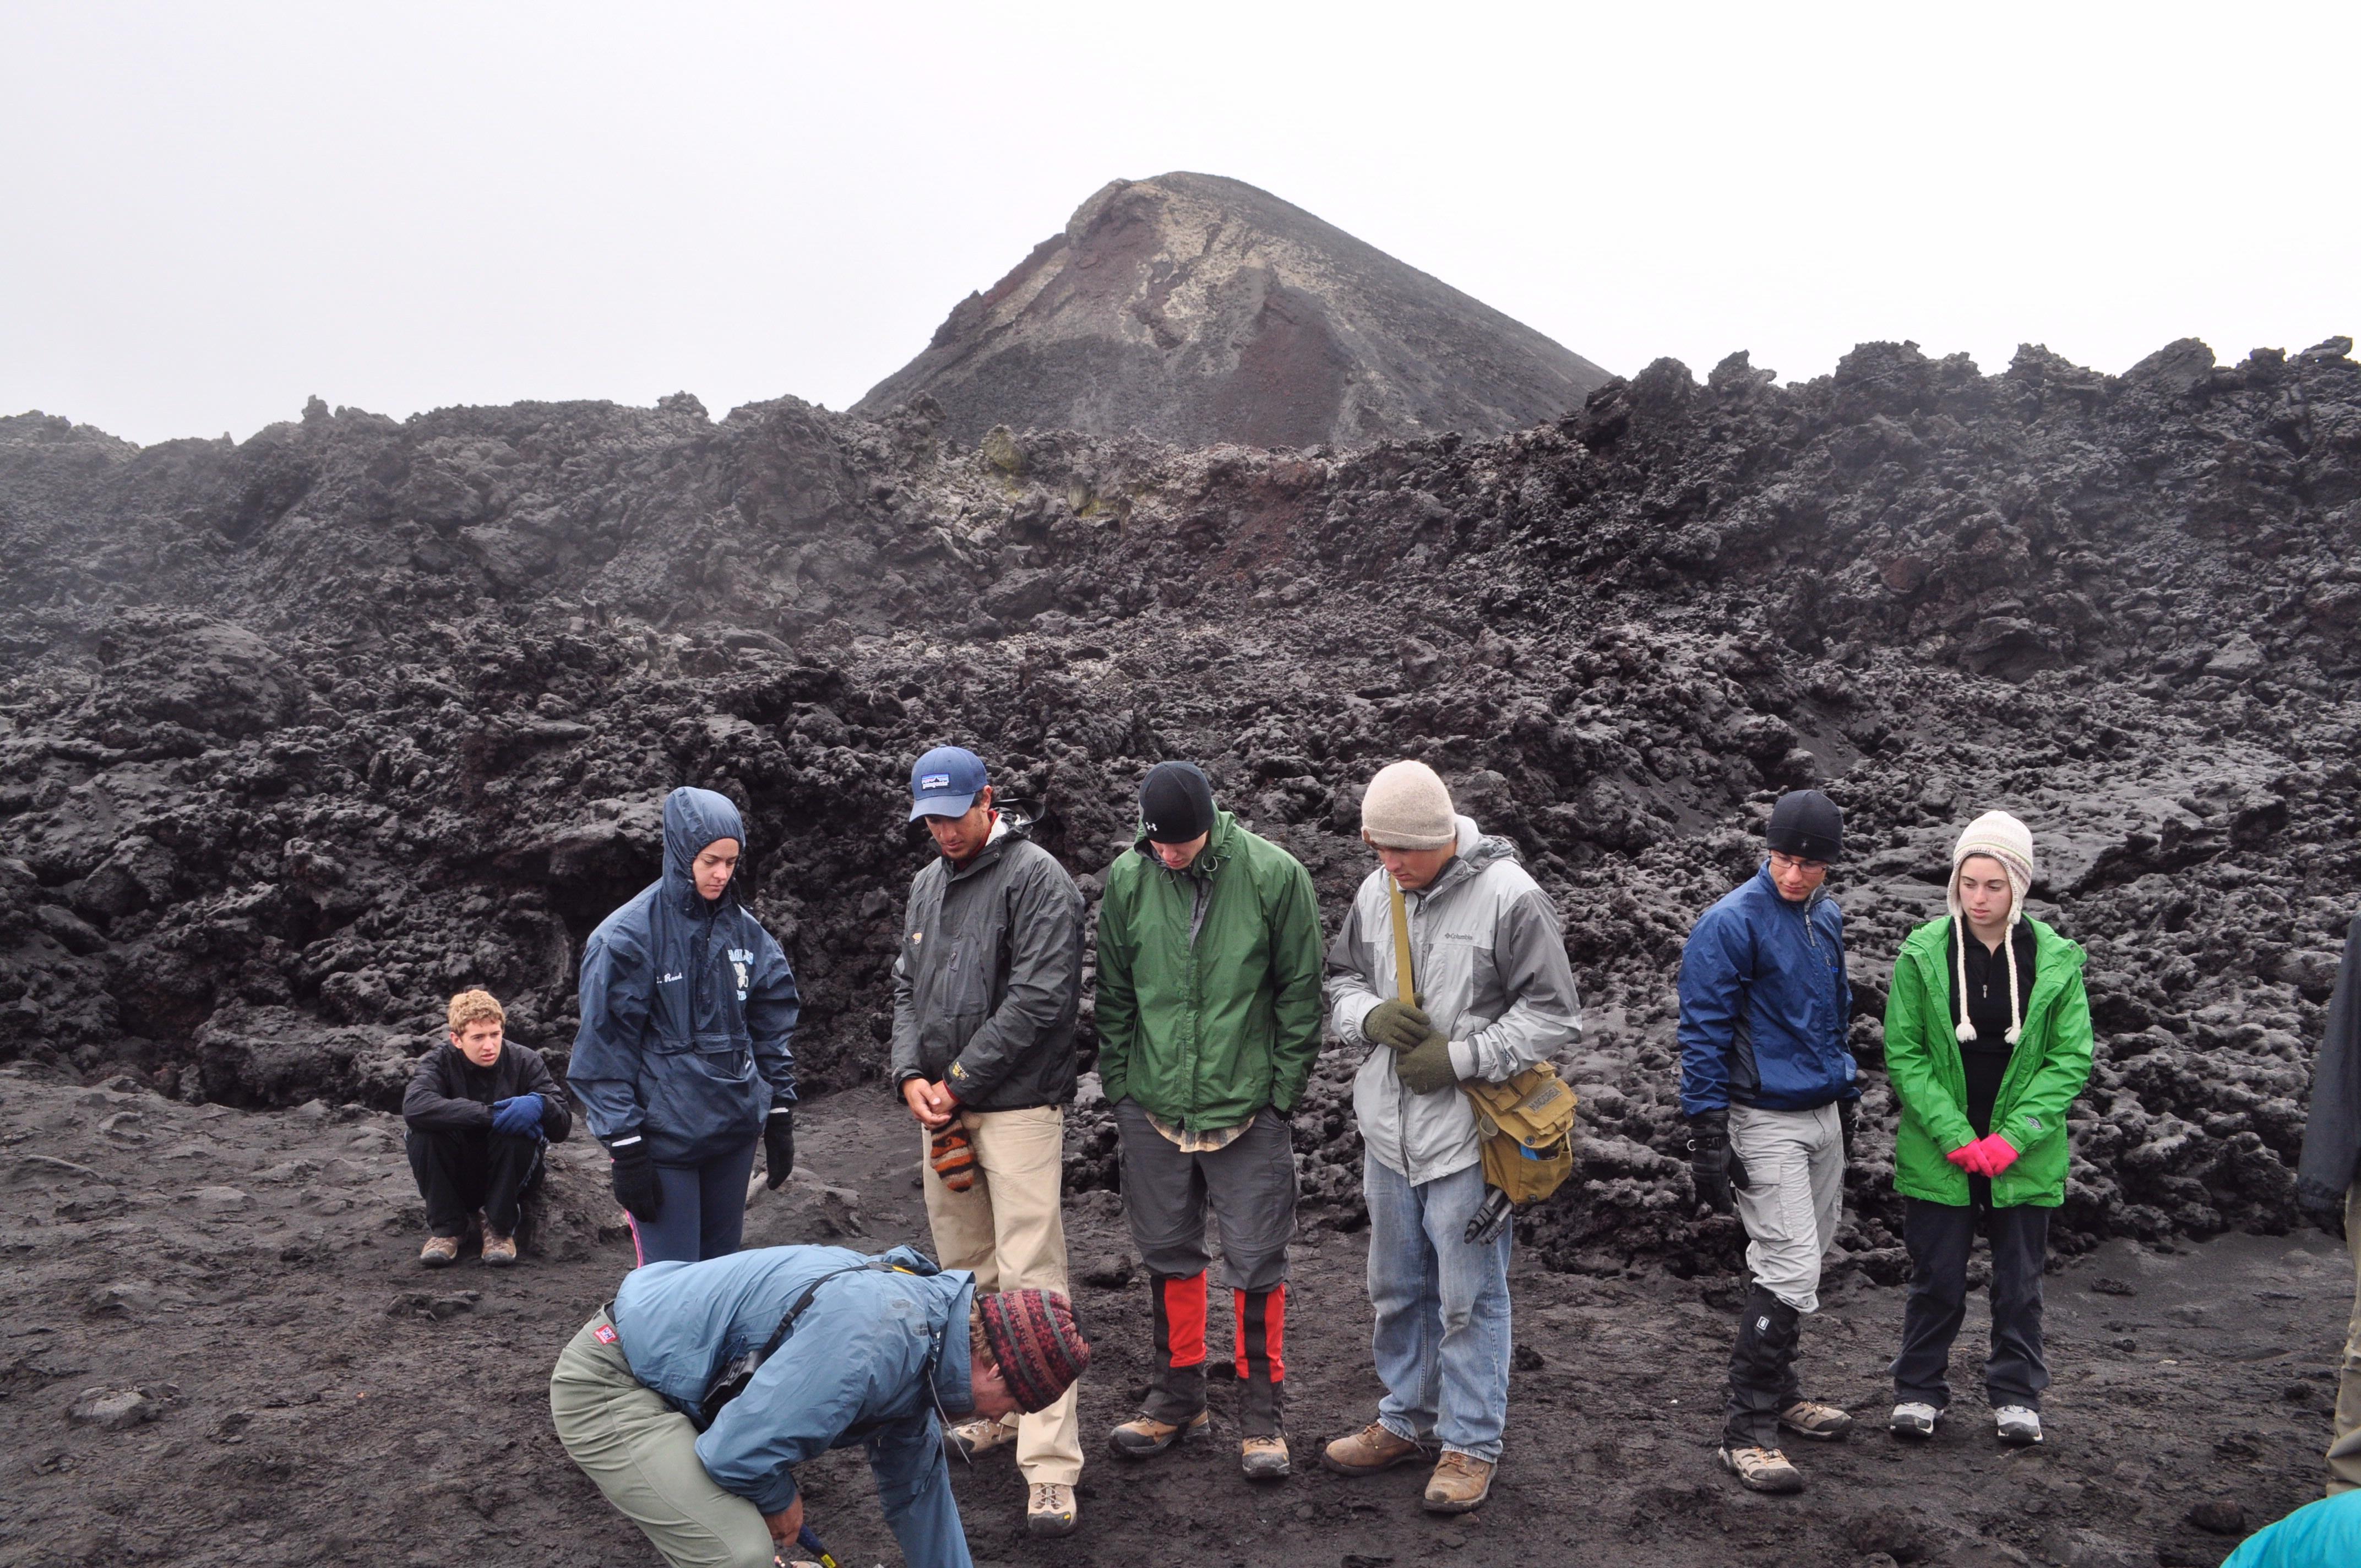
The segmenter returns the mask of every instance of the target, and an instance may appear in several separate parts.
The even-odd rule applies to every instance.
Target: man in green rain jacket
[[[1243,1470],[1250,1479],[1278,1479],[1290,1469],[1281,1425],[1287,1256],[1297,1192],[1289,1120],[1316,1058],[1323,1023],[1321,934],[1312,882],[1299,861],[1216,809],[1207,777],[1190,762],[1164,762],[1150,771],[1141,789],[1141,838],[1109,868],[1098,925],[1096,1011],[1101,1082],[1119,1128],[1125,1215],[1149,1277],[1156,1362],[1141,1415],[1114,1429],[1110,1443],[1118,1455],[1139,1460],[1205,1431],[1206,1281],[1205,1207],[1213,1208],[1234,1306]]]
[[[2084,949],[2022,912],[2035,872],[2031,834],[2016,817],[1993,811],[1971,825],[1954,848],[1949,916],[1920,926],[1905,941],[1895,964],[1884,1020],[1886,1070],[1902,1109],[1895,1142],[1895,1187],[1906,1201],[1905,1237],[1914,1265],[1901,1351],[1892,1365],[1896,1398],[1891,1427],[1905,1437],[1930,1437],[1949,1401],[1948,1356],[1964,1314],[1968,1255],[1979,1227],[1991,1243],[1993,1342],[1984,1374],[1999,1439],[2018,1445],[2040,1442],[2039,1393],[2050,1381],[2043,1353],[2041,1293],[2049,1213],[2062,1202],[2070,1154],[2065,1116],[2091,1073],[2093,1033],[2083,981]]]

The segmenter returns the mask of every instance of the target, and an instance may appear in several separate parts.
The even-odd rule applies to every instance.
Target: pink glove
[[[1946,1157],[1951,1163],[1971,1173],[1975,1173],[1973,1162],[1979,1144],[1972,1141],[1949,1152]]]
[[[1973,1146],[1981,1151],[1982,1174],[1988,1178],[1998,1177],[2018,1156],[2019,1151],[2000,1134],[1991,1134]]]

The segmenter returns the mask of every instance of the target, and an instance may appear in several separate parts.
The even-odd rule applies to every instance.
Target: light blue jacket
[[[695,1263],[658,1262],[627,1274],[609,1310],[633,1376],[697,1421],[705,1419],[699,1401],[723,1365],[768,1342],[787,1311],[815,1281],[826,1278],[786,1339],[697,1440],[697,1455],[716,1484],[770,1515],[785,1509],[798,1496],[792,1467],[825,1451],[859,1443],[867,1449],[884,1511],[911,1568],[972,1568],[949,1477],[937,1411],[957,1420],[972,1412],[968,1320],[975,1287],[968,1270],[945,1271],[907,1245],[873,1257],[839,1246],[798,1245],[753,1250]]]
[[[696,855],[719,839],[746,839],[741,816],[727,796],[686,786],[673,791],[665,802],[664,877],[610,915],[593,933],[583,954],[579,987],[580,1023],[566,1077],[592,1133],[604,1143],[642,1133],[655,1162],[678,1166],[699,1164],[747,1146],[759,1135],[771,1107],[796,1100],[790,1041],[800,1012],[796,984],[783,951],[742,902],[743,867],[718,900],[707,901],[696,890],[691,869]]]
[[[1842,916],[1835,903],[1819,891],[1800,905],[1782,897],[1766,864],[1755,876],[1719,900],[1700,917],[1688,938],[1680,964],[1678,1038],[1682,1056],[1681,1110],[1686,1116],[1740,1103],[1776,1111],[1807,1110],[1858,1096],[1855,1064],[1848,1044],[1851,992],[1845,970]]]

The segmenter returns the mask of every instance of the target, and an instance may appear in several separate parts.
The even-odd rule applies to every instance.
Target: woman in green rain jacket
[[[1895,1143],[1895,1187],[1905,1201],[1905,1240],[1914,1264],[1901,1351],[1892,1365],[1896,1401],[1890,1425],[1902,1436],[1930,1437],[1949,1400],[1945,1367],[1964,1313],[1967,1262],[1976,1231],[1982,1229],[1992,1248],[1993,1344],[1985,1365],[1986,1390],[2001,1441],[2021,1445],[2040,1442],[2039,1393],[2050,1382],[2043,1354],[2041,1294],[2049,1214],[2062,1202],[2070,1157],[2066,1114],[2091,1072],[2093,1032],[2082,979],[2084,949],[2022,911],[2035,872],[2031,833],[2017,818],[1996,811],[1977,818],[1954,846],[1948,916],[1920,926],[1903,943],[1889,992],[1884,1024],[1887,1074],[1902,1108]]]

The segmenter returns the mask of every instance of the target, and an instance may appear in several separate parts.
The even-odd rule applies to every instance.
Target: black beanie
[[[1156,765],[1148,773],[1141,788],[1140,811],[1145,836],[1154,843],[1182,844],[1210,831],[1214,824],[1214,801],[1209,779],[1194,763],[1169,761]]]
[[[1840,858],[1842,848],[1842,811],[1828,796],[1814,789],[1784,794],[1773,805],[1766,835],[1770,849],[1802,859],[1831,862]]]

